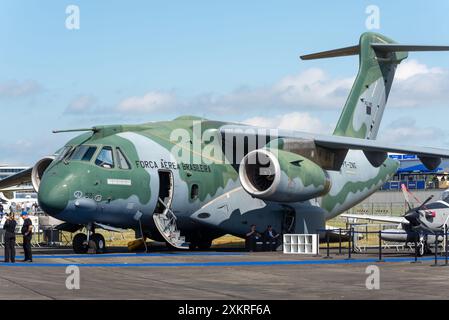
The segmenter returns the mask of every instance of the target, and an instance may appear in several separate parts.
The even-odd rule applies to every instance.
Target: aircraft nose
[[[38,199],[40,207],[48,214],[54,216],[58,214],[66,208],[68,201],[68,194],[67,185],[63,184],[62,181],[53,177],[44,177],[41,181],[39,186]]]

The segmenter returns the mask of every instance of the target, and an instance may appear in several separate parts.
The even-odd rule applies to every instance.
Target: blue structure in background
[[[391,181],[387,182],[382,186],[381,190],[401,190],[401,184],[406,185],[408,189],[415,189],[438,188],[438,181],[434,180],[429,182],[429,176],[447,175],[444,171],[444,167],[439,167],[434,170],[427,169],[420,161],[416,155],[410,155],[392,154],[388,157],[398,160],[400,162],[400,166],[395,176]],[[448,163],[441,164],[449,167]],[[426,176],[427,178],[427,186],[426,183]]]

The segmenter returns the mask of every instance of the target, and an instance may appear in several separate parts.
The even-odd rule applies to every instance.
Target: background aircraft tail
[[[395,73],[397,65],[408,56],[408,51],[436,51],[449,50],[449,46],[434,46],[404,45],[398,44],[386,37],[376,33],[368,32],[362,34],[358,45],[344,48],[327,51],[301,56],[301,59],[305,60],[354,55],[359,55],[359,71],[333,134],[335,135],[353,137],[364,139],[376,139],[378,131]]]

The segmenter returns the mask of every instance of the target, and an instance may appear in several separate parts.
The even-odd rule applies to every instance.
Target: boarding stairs
[[[162,213],[153,213],[153,219],[158,230],[161,235],[165,240],[169,244],[174,247],[178,249],[189,249],[189,243],[185,241],[185,237],[181,236],[181,232],[179,230],[177,226],[177,220],[176,216],[170,208],[166,204],[161,198],[158,198],[159,203],[165,208]]]

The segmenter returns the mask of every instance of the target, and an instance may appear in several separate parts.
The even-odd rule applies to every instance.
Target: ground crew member
[[[24,210],[21,215],[24,222],[22,227],[21,232],[23,236],[23,248],[25,257],[23,261],[26,262],[32,262],[31,242],[32,236],[32,230],[33,228],[31,220],[28,216],[28,213]]]
[[[5,247],[5,263],[9,263],[10,262],[14,263],[15,261],[15,243],[16,245],[15,229],[17,224],[15,220],[14,219],[14,214],[10,214],[4,224],[3,228],[5,231],[4,241]]]

